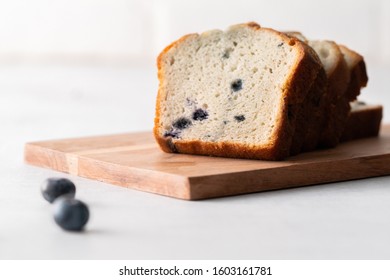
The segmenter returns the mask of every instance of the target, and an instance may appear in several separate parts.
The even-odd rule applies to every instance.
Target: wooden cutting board
[[[151,132],[132,133],[126,134],[26,143],[25,148],[25,161],[30,164],[60,171],[116,185],[183,199],[194,200],[294,187],[386,175],[390,174],[390,125],[382,126],[381,137],[362,139],[340,144],[337,148],[301,154],[279,162],[234,159],[164,153],[158,147],[154,140]]]

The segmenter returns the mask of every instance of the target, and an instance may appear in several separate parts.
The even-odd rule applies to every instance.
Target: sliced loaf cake
[[[307,95],[310,89],[314,86],[322,65],[311,53],[312,49],[305,44],[284,34],[271,29],[262,28],[254,22],[230,27],[226,32],[216,30],[200,34],[191,34],[183,37],[163,50],[157,61],[158,67],[159,87],[156,108],[154,135],[161,148],[166,152],[188,153],[193,154],[256,159],[279,160],[289,156],[292,140],[296,128],[302,124],[297,121],[297,117],[308,100]]]
[[[365,63],[363,57],[359,54],[343,45],[339,45],[339,46],[347,65],[350,72],[350,80],[345,94],[348,96],[349,101],[354,101],[360,93],[362,87],[366,87],[368,80]]]

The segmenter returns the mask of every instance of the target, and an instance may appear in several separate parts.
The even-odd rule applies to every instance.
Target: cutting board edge
[[[191,188],[188,177],[175,174],[165,173],[157,171],[152,171],[135,168],[125,167],[115,164],[104,163],[98,160],[78,155],[77,157],[72,154],[54,150],[49,148],[40,146],[41,142],[25,143],[24,154],[24,159],[25,163],[38,167],[45,168],[69,174],[118,186],[161,195],[186,200],[194,200],[191,196]],[[115,175],[117,172],[131,174],[131,176],[128,176],[129,181],[117,181]],[[142,183],[148,179],[148,183]],[[108,172],[107,168],[112,168]],[[164,176],[164,181],[160,180]]]
[[[376,155],[346,159],[341,159],[337,161],[325,161],[314,163],[309,163],[264,169],[245,171],[227,174],[220,174],[204,176],[195,176],[189,178],[192,192],[191,196],[193,200],[197,200],[225,196],[239,195],[243,194],[285,189],[316,185],[377,177],[386,176],[390,175],[390,153],[381,155]],[[344,169],[350,170],[349,173],[338,169],[338,165],[343,165]],[[261,178],[261,182],[251,182],[252,178],[256,179]],[[204,189],[213,184],[213,189]],[[307,177],[307,173],[310,173],[310,177]]]

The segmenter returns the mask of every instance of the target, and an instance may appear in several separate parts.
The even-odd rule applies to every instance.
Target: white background
[[[367,88],[362,92],[362,99],[385,105],[385,121],[390,122],[390,102],[388,82],[390,75],[390,1],[380,1],[257,1],[253,0],[229,1],[181,1],[177,0],[157,1],[110,1],[106,0],[34,1],[0,1],[0,195],[0,258],[6,259],[219,259],[253,258],[278,259],[363,259],[390,258],[390,197],[389,178],[385,177],[195,202],[183,201],[121,188],[80,178],[69,176],[78,186],[77,196],[91,207],[91,219],[84,234],[65,233],[55,225],[52,219],[50,206],[40,197],[39,186],[46,177],[66,175],[25,165],[23,161],[23,144],[30,141],[148,130],[152,129],[157,83],[155,57],[163,47],[184,34],[218,28],[223,29],[232,24],[254,20],[265,26],[286,30],[300,30],[309,38],[332,39],[349,46],[365,56],[370,80]]]
[[[330,39],[347,45],[365,55],[370,61],[390,64],[390,3],[385,0],[336,0],[322,1],[300,0],[291,1],[285,0],[243,0],[237,1],[211,0],[118,0],[114,1],[104,0],[77,0],[61,1],[39,0],[34,1],[24,0],[2,1],[0,5],[0,32],[1,36],[0,53],[2,59],[17,59],[21,56],[38,59],[60,59],[60,56],[83,59],[113,59],[130,61],[135,58],[143,58],[153,59],[163,47],[184,34],[218,28],[223,29],[232,24],[254,20],[262,25],[282,30],[299,30],[312,39]]]

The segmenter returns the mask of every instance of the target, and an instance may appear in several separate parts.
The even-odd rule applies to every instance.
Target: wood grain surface
[[[390,174],[390,124],[382,127],[380,137],[362,139],[344,143],[333,149],[320,150],[291,157],[283,162],[235,159],[165,153],[160,150],[155,142],[151,132],[145,132],[37,142],[25,144],[25,159],[26,163],[44,168],[48,168],[120,186],[183,199],[194,200],[303,186],[386,175]]]

